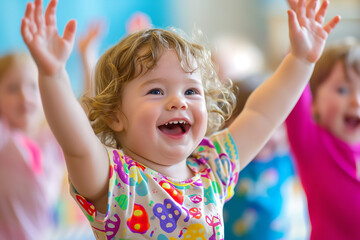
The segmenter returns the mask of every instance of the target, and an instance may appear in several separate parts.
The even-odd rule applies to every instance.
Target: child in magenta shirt
[[[360,229],[358,225],[360,221],[360,45],[358,40],[348,39],[326,49],[316,65],[308,87],[305,90],[299,101],[287,119],[286,123],[290,144],[296,160],[301,180],[307,197],[309,214],[311,225],[311,240],[336,239],[360,239]]]

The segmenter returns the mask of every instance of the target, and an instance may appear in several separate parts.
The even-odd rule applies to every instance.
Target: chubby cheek
[[[3,118],[7,118],[12,116],[16,116],[16,112],[18,108],[16,106],[18,105],[13,103],[15,102],[13,101],[8,101],[0,99],[0,116]]]
[[[333,131],[342,123],[343,119],[341,106],[336,102],[329,100],[327,105],[323,107],[319,113],[319,116],[320,124],[326,128],[332,131]]]
[[[198,129],[200,135],[204,136],[207,130],[208,117],[208,113],[206,108],[207,107],[204,106],[200,107],[196,110],[195,111],[194,115],[195,119],[198,124],[199,128]]]
[[[133,132],[137,137],[141,139],[142,136],[146,136],[146,138],[152,138],[156,129],[156,122],[158,118],[159,113],[156,109],[152,109],[152,110],[141,108],[137,113],[137,114],[128,119],[128,122],[129,130]]]

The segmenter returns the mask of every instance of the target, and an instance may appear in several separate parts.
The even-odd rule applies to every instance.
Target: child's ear
[[[106,120],[107,124],[110,128],[116,132],[120,132],[124,130],[125,122],[125,118],[121,111],[120,110],[116,110],[118,111],[113,112],[112,116],[111,116]]]
[[[317,107],[315,103],[316,102],[312,102],[311,109],[311,111],[313,118],[315,121],[316,122],[318,123],[320,119],[318,112]]]

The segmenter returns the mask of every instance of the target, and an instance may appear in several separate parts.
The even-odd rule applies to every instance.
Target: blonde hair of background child
[[[347,69],[353,68],[360,75],[360,41],[352,37],[348,37],[343,40],[335,43],[326,48],[316,64],[312,75],[310,81],[310,86],[313,98],[315,99],[318,87],[325,81],[331,72],[331,70],[338,61],[341,61],[344,66],[344,69],[349,70]],[[347,75],[347,72],[344,73]]]
[[[16,52],[12,53],[9,53],[4,55],[0,57],[0,81],[2,80],[4,75],[16,64],[22,64],[26,63],[27,64],[31,64],[36,68],[35,62],[33,61],[31,56],[28,53],[24,52]]]
[[[223,125],[224,121],[230,117],[235,101],[235,96],[231,89],[231,84],[223,84],[219,79],[212,63],[210,51],[198,44],[187,41],[174,32],[160,29],[150,29],[141,31],[128,36],[104,53],[97,63],[95,74],[95,98],[89,98],[85,97],[83,101],[89,106],[89,112],[88,116],[94,130],[104,144],[121,149],[121,144],[116,137],[116,133],[107,124],[112,117],[114,112],[121,106],[121,98],[126,84],[140,75],[145,73],[155,67],[165,49],[174,49],[176,52],[180,61],[182,69],[186,72],[190,73],[196,70],[191,63],[195,59],[200,70],[204,88],[207,110],[209,114],[208,123],[207,134],[211,134],[217,130]]]

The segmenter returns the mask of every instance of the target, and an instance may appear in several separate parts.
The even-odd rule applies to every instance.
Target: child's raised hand
[[[318,0],[308,0],[307,5],[305,0],[288,0],[291,9],[288,10],[289,28],[291,47],[291,53],[295,56],[299,58],[305,59],[310,62],[316,62],[320,56],[324,48],[326,40],[331,31],[333,30],[340,20],[339,16],[332,18],[324,27],[323,24],[328,5],[328,1],[324,0],[318,11],[317,12],[316,7]]]
[[[104,27],[104,25],[103,21],[93,21],[89,26],[86,32],[83,34],[79,36],[78,47],[81,54],[87,56],[93,48],[93,44],[99,40],[101,34]]]
[[[51,0],[43,16],[42,0],[36,0],[33,2],[28,3],[26,9],[24,17],[22,20],[21,31],[22,36],[34,59],[37,64],[40,73],[46,75],[55,75],[64,68],[67,60],[72,50],[75,36],[76,26],[75,20],[68,21],[64,31],[63,37],[59,36],[57,28],[55,11],[57,3],[57,0]]]

